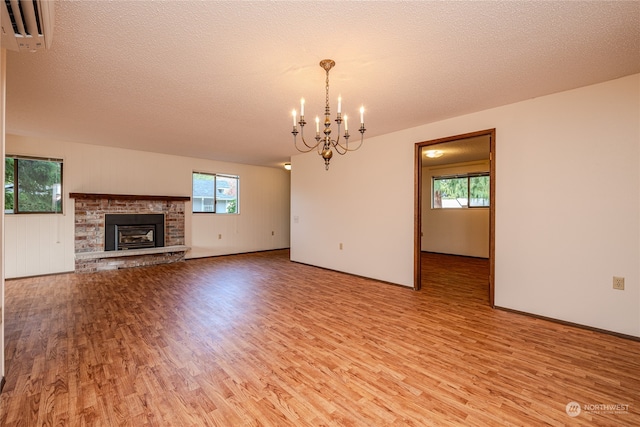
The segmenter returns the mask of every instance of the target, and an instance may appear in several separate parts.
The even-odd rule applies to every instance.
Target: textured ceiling
[[[455,163],[459,163],[486,160],[490,160],[490,138],[487,134],[482,136],[470,137],[426,146],[422,148],[421,163],[423,167],[430,167],[448,165]],[[431,150],[440,151],[441,156],[434,158],[427,157],[426,153]]]
[[[56,4],[56,23],[52,49],[38,53],[7,52],[7,131],[11,133],[275,167],[297,154],[292,144],[290,111],[305,97],[307,121],[324,110],[324,72],[318,65],[319,60],[330,57],[337,63],[331,74],[332,117],[335,112],[337,95],[342,94],[344,112],[356,118],[359,105],[364,104],[368,138],[464,114],[640,72],[640,2],[345,2],[61,1]]]

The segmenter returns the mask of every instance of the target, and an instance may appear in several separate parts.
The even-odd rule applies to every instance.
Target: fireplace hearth
[[[105,214],[105,251],[112,251],[160,247],[164,247],[164,214]]]

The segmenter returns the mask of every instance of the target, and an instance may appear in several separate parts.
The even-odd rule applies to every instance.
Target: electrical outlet
[[[222,239],[222,235],[220,234],[218,234],[218,239]]]
[[[273,237],[275,234],[275,233],[273,230],[271,234]]]
[[[613,289],[622,290],[624,290],[624,277],[618,277],[614,276],[613,279]]]
[[[340,243],[339,245],[339,249],[342,250],[343,248],[343,243]]]

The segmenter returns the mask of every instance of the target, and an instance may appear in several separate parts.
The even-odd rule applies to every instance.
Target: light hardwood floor
[[[423,256],[425,279],[422,292],[290,262],[287,251],[268,252],[188,261],[176,264],[92,274],[68,274],[6,281],[6,385],[0,397],[0,424],[4,426],[261,426],[334,425],[338,426],[555,425],[640,425],[640,342],[489,308],[486,287],[489,266],[482,260],[443,256]],[[566,405],[574,400],[586,409],[576,417],[567,416]],[[621,404],[614,413],[597,405]]]

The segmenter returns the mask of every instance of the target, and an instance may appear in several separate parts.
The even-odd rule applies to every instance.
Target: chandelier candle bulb
[[[361,124],[365,123],[364,122],[364,109],[363,105],[360,109]]]
[[[304,98],[301,98],[301,111],[300,116],[303,117],[304,115],[304,106],[305,102]]]
[[[344,115],[345,132],[349,131],[348,130],[348,126],[347,115]],[[295,122],[295,120],[293,121]],[[295,123],[293,124],[295,125]]]
[[[319,118],[317,115],[315,119],[316,125],[316,133],[319,134]]]
[[[341,96],[339,96],[338,99],[338,104],[337,113],[340,114],[341,112]]]
[[[292,112],[293,120],[293,127],[296,128],[296,112],[295,108]]]

